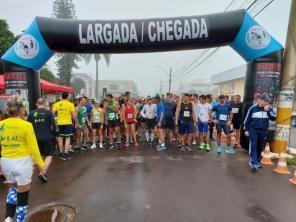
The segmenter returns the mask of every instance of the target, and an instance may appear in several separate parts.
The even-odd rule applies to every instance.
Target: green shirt
[[[107,120],[116,120],[118,119],[118,115],[115,111],[116,107],[116,103],[115,102],[109,103],[111,102],[106,102],[105,105],[109,107],[106,111],[107,116]]]
[[[87,113],[86,108],[85,106],[81,107],[77,106],[76,109],[77,114],[77,118],[79,123],[82,127],[86,127],[86,123]]]

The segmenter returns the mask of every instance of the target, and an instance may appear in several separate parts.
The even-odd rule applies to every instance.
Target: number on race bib
[[[129,119],[133,118],[133,114],[131,113],[128,114],[128,119]]]
[[[109,119],[114,119],[115,117],[115,113],[111,112],[113,113],[109,113]]]
[[[183,115],[185,116],[183,117],[190,117],[190,111],[184,111]]]
[[[232,108],[232,113],[238,113],[239,112],[239,108]]]
[[[227,115],[221,114],[220,113],[219,120],[224,121],[228,120],[227,119]]]

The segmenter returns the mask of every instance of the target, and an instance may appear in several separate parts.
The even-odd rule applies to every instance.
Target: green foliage
[[[287,159],[287,163],[288,165],[292,165],[296,166],[296,158],[291,158],[293,159]]]
[[[51,71],[51,70],[48,69],[48,67],[43,67],[40,71],[40,77],[41,79],[55,83],[57,82],[57,78],[55,76]]]
[[[13,33],[9,30],[9,27],[6,21],[2,19],[0,19],[0,57],[13,45],[16,40]]]
[[[77,95],[81,93],[81,90],[85,88],[86,86],[85,81],[83,81],[83,80],[79,78],[75,78],[72,82],[72,84],[71,84],[75,91],[75,95],[76,93]]]
[[[62,55],[58,55],[58,59],[56,63],[57,67],[57,74],[59,78],[59,82],[64,85],[70,85],[70,83],[72,76],[72,72],[73,68],[78,68],[77,63],[80,59],[78,55],[76,54],[64,54]],[[63,19],[76,19],[76,15],[75,6],[72,1],[73,0],[55,0],[53,3],[53,17]]]

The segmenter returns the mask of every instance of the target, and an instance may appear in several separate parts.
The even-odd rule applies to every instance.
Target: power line
[[[4,10],[12,8],[16,8],[22,6],[26,6],[35,4],[39,3],[43,1],[48,1],[46,0],[34,0],[32,1],[19,3],[17,4],[5,7],[0,7],[0,10]]]
[[[180,75],[179,76],[178,78],[173,80],[174,81],[176,81],[182,78],[187,75],[192,71],[201,65],[215,53],[220,47],[217,48],[213,51],[204,59],[199,63],[190,69],[191,70],[186,71]],[[264,6],[260,11],[253,16],[254,18],[264,11],[274,0],[272,0]],[[255,4],[251,4],[248,8],[251,6],[251,7]],[[259,0],[254,0],[254,2],[256,2]]]

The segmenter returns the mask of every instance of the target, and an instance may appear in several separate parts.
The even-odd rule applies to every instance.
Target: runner
[[[201,95],[199,98],[200,102],[197,106],[197,111],[196,109],[197,115],[196,113],[198,124],[199,136],[200,146],[199,144],[199,149],[202,150],[211,151],[211,147],[210,146],[208,132],[209,126],[209,122],[211,118],[211,110],[212,108],[210,104],[208,103],[206,103],[206,97],[205,95]]]
[[[127,147],[129,146],[130,139],[128,138],[132,138],[134,140],[135,146],[136,147],[140,146],[137,144],[136,131],[135,125],[137,121],[136,118],[137,114],[137,110],[133,104],[132,105],[132,100],[128,97],[125,104],[122,105],[122,115],[124,123],[125,129],[125,134],[126,140],[124,146]]]
[[[38,99],[36,104],[37,108],[29,113],[28,117],[28,121],[32,123],[34,129],[38,144],[40,152],[43,158],[45,163],[45,167],[47,170],[43,173],[39,174],[39,178],[43,183],[48,182],[47,175],[47,171],[51,164],[53,155],[54,155],[54,145],[55,137],[53,133],[54,132],[58,132],[58,128],[57,128],[53,114],[47,109],[45,107],[45,101],[42,99]]]
[[[221,137],[222,129],[226,135],[226,145],[227,143],[226,153],[234,155],[236,152],[231,145],[231,140],[230,127],[232,120],[232,115],[230,106],[225,103],[225,96],[220,94],[219,99],[219,103],[213,108],[212,109],[213,112],[216,112],[216,118],[217,142],[216,153],[220,154],[224,151],[221,147]]]
[[[93,100],[91,99],[87,99],[89,98],[85,97],[87,101],[86,106],[85,104],[87,114],[88,122],[91,123],[91,117],[93,105]],[[92,133],[91,124],[89,124],[88,127],[88,133],[87,138],[90,139],[91,142]]]
[[[164,110],[164,118],[162,122],[162,128],[164,131],[164,139],[166,134],[170,135],[169,136],[169,142],[172,143],[174,138],[174,132],[175,128],[174,121],[174,117],[176,110],[176,103],[173,101],[172,94],[168,93],[166,95],[165,101],[163,102]]]
[[[87,151],[87,139],[89,122],[87,115],[87,110],[85,106],[87,102],[87,99],[84,97],[80,98],[79,97],[79,102],[75,109],[77,114],[78,125],[76,128],[76,142],[77,148],[78,150]],[[82,138],[82,143],[81,140],[81,136]]]
[[[231,105],[231,111],[233,114],[232,122],[233,126],[234,135],[236,140],[236,144],[234,144],[234,148],[236,148],[240,146],[240,131],[242,120],[242,112],[243,104],[241,103],[241,99],[240,95],[235,95],[233,99],[233,103]]]
[[[198,112],[199,98],[200,97],[196,94],[193,94],[192,97],[194,108],[196,116],[196,120],[198,121],[198,115],[197,117]],[[193,143],[191,144],[195,145],[199,143],[199,131],[198,127],[196,127],[193,138]]]
[[[157,118],[156,120],[157,130],[159,141],[159,146],[158,144],[157,149],[158,151],[162,151],[166,150],[165,142],[165,138],[164,131],[166,129],[166,125],[164,117],[165,108],[162,102],[161,101],[160,97],[156,97],[155,100],[156,100],[157,108]]]
[[[140,142],[143,141],[144,136],[145,132],[145,119],[141,114],[141,112],[144,106],[144,103],[142,99],[138,99],[137,102],[136,106],[137,112],[137,120],[138,126],[139,140]]]
[[[114,133],[115,133],[117,139],[117,143],[120,144],[120,130],[119,125],[120,127],[120,122],[118,114],[119,114],[120,110],[119,104],[115,101],[114,100],[112,95],[110,94],[108,95],[107,96],[107,100],[104,105],[105,114],[106,116],[107,124],[109,131],[109,141],[110,145],[109,149],[113,149],[114,147],[113,141]]]
[[[211,141],[215,141],[215,139],[213,137],[213,133],[215,125],[215,113],[212,113],[212,119],[210,119],[209,124],[209,138]],[[217,104],[217,103],[213,98],[211,94],[209,94],[205,97],[207,98],[207,103],[209,103],[210,104],[212,108],[216,106]]]
[[[96,143],[98,141],[97,139],[97,135],[99,135],[99,148],[102,149],[103,149],[103,130],[104,116],[105,116],[103,107],[104,106],[100,105],[99,100],[94,100],[94,106],[92,109],[91,117],[92,129],[92,135],[93,143],[91,147],[89,148],[93,149],[97,148]]]
[[[175,124],[180,127],[179,128],[179,133],[181,137],[181,151],[185,151],[185,147],[188,151],[192,151],[191,147],[193,135],[196,127],[196,117],[193,104],[190,101],[190,95],[186,93],[185,93],[182,100],[177,106],[175,117]],[[186,133],[187,135],[187,141],[185,141],[186,139]],[[179,118],[180,116],[180,122],[179,120],[178,122]]]
[[[0,122],[0,133],[1,141],[0,139],[1,151],[1,165],[3,173],[9,184],[9,189],[6,201],[6,207],[5,222],[13,222],[16,213],[16,222],[24,222],[28,208],[28,203],[33,171],[33,161],[37,164],[40,174],[45,174],[46,170],[46,166],[41,157],[33,127],[31,123],[23,120],[26,112],[22,102],[19,98],[14,96],[7,103],[7,113],[9,118]]]
[[[150,141],[151,146],[154,140],[154,136],[156,123],[157,107],[155,103],[154,105],[151,98],[148,98],[148,100],[147,104],[145,104],[141,112],[141,115],[145,118],[146,126],[146,130],[145,134],[147,143],[149,143]]]
[[[78,125],[77,117],[73,103],[69,102],[68,100],[69,94],[67,93],[62,93],[62,100],[54,104],[52,110],[55,115],[56,112],[57,118],[57,124],[59,129],[58,142],[60,154],[59,157],[62,160],[67,160],[71,159],[69,153],[68,153],[70,145],[70,140],[73,135],[73,131],[72,118],[75,122],[75,127],[79,126]]]
[[[249,138],[250,142],[250,149],[249,151],[250,159],[249,163],[252,171],[254,172],[263,166],[260,164],[261,158],[261,152],[263,151],[269,124],[269,120],[276,121],[276,116],[272,109],[269,105],[269,97],[263,94],[259,99],[259,103],[256,104],[250,107],[247,113],[244,124],[245,131],[245,135]]]

